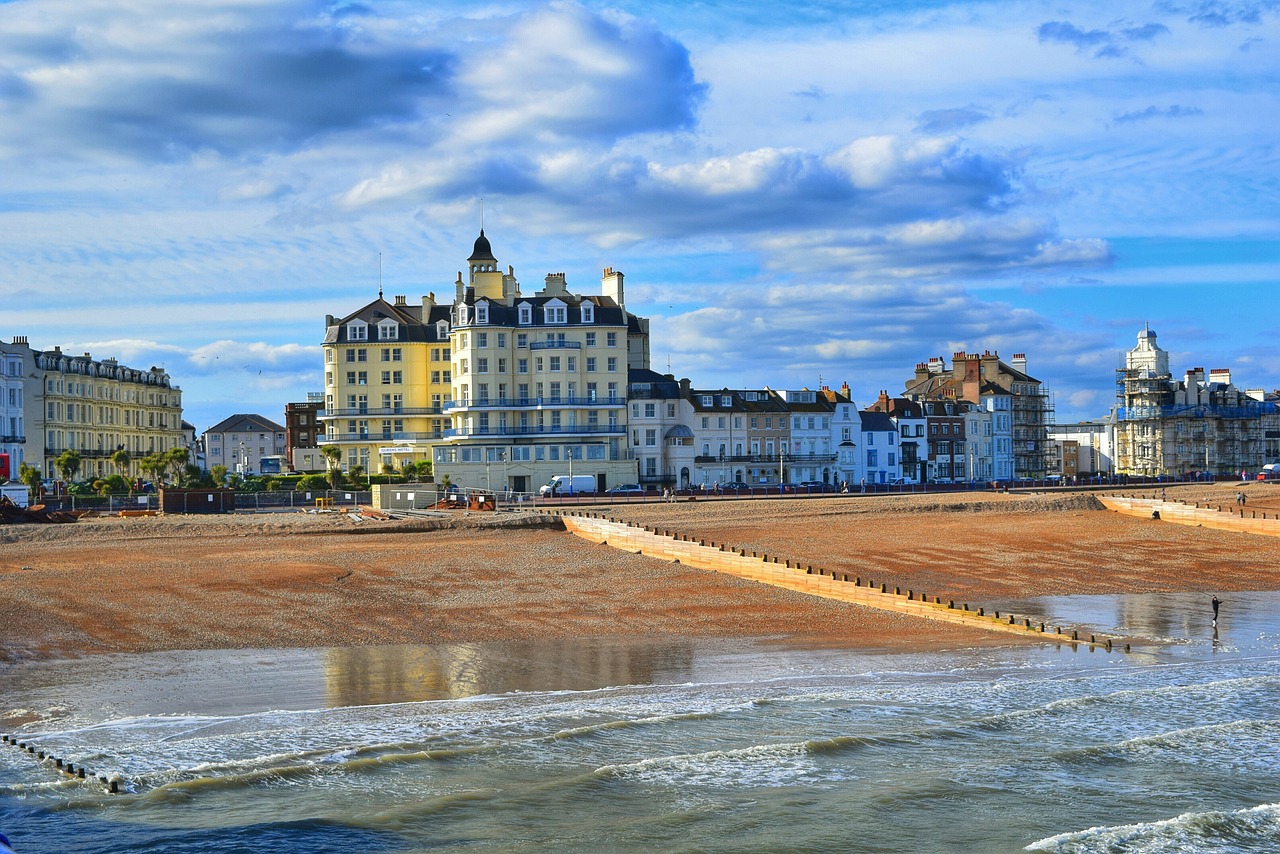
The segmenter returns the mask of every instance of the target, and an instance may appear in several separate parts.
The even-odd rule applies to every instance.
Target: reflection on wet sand
[[[564,640],[539,643],[481,644],[449,644],[434,646],[399,645],[328,649],[324,656],[327,706],[353,706],[449,699],[523,691],[587,690],[619,685],[651,684],[657,681],[688,680],[693,672],[694,645],[680,642],[638,645],[615,642]]]

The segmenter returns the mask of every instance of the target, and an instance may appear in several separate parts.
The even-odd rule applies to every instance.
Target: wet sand
[[[1011,644],[1011,638],[820,599],[624,553],[548,528],[485,527],[479,513],[450,530],[369,533],[342,514],[81,520],[73,525],[0,527],[0,660],[55,659],[102,653],[226,649],[349,648],[405,644],[771,638],[808,646],[907,651]],[[1066,594],[1277,589],[1278,539],[1163,524],[1096,510],[1086,496],[982,495],[612,505],[610,513],[831,568],[844,568],[973,602]],[[1233,500],[1238,484],[1168,488],[1168,498]],[[1249,507],[1280,509],[1280,485],[1248,484]]]

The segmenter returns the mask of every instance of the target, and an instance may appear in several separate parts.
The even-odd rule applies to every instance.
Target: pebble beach
[[[1010,644],[1011,638],[821,599],[593,545],[566,533],[540,513],[455,514],[438,520],[355,521],[342,512],[84,519],[74,524],[0,527],[0,660],[70,658],[97,653],[602,638],[774,638],[813,645],[912,650]],[[714,500],[600,505],[616,518],[673,529],[834,569],[863,573],[966,601],[1063,594],[1276,589],[1279,540],[1128,518],[1099,509],[1089,494],[980,494],[769,500]],[[1168,499],[1232,501],[1238,485],[1170,487]],[[1280,508],[1280,487],[1248,483],[1251,506]]]

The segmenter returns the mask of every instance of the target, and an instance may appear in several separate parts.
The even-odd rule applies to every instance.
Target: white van
[[[553,497],[595,492],[596,482],[594,475],[575,475],[571,477],[567,476],[555,476],[546,484],[539,488],[539,494],[543,497]]]

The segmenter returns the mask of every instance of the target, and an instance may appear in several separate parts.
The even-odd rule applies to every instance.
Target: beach
[[[1007,603],[1146,641],[1131,652],[1039,641],[834,602],[599,546],[564,531],[543,514],[469,513],[432,521],[354,521],[342,513],[112,519],[0,529],[0,625],[4,626],[0,728],[33,747],[90,771],[81,781],[13,746],[0,747],[0,828],[23,854],[103,850],[197,854],[291,850],[567,852],[624,851],[1254,851],[1280,844],[1273,706],[1280,700],[1280,597],[1273,570],[1280,539],[1163,523],[1099,510],[1086,494],[981,494],[599,505],[597,512],[828,567],[873,568],[878,578],[989,603]],[[1236,487],[1182,487],[1189,500],[1234,502]],[[1271,485],[1249,485],[1250,505],[1276,511]],[[1226,601],[1221,621],[1210,623],[1209,590]]]
[[[1011,643],[1010,638],[820,599],[638,556],[578,540],[537,514],[455,514],[445,529],[426,529],[421,521],[355,522],[342,512],[84,519],[75,524],[8,526],[1,530],[0,585],[0,657],[10,660],[189,649],[293,648],[599,638],[697,638],[780,637],[811,644],[890,649],[929,649]],[[1278,540],[1123,517],[1099,509],[1089,493],[1034,495],[982,493],[885,497],[613,504],[594,508],[628,521],[656,525],[827,568],[861,574],[977,604],[1039,595],[1276,589]],[[1168,498],[1233,503],[1237,485],[1170,487]],[[1280,487],[1249,483],[1251,507],[1280,510]]]

